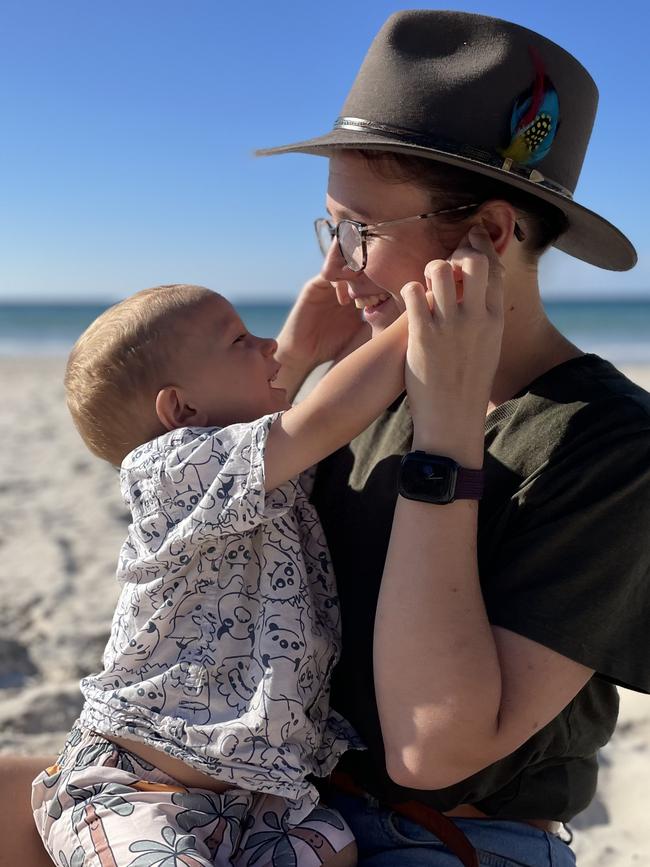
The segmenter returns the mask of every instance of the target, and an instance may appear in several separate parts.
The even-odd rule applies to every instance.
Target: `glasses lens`
[[[328,220],[324,218],[320,218],[315,221],[315,227],[318,243],[323,256],[326,256],[332,243],[334,235],[334,231]]]
[[[345,220],[339,223],[338,233],[338,237],[341,253],[349,268],[354,271],[362,270],[364,266],[364,252],[362,235],[357,225],[353,222]]]

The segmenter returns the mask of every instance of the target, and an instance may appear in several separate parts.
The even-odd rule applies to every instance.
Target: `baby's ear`
[[[188,402],[181,388],[174,386],[167,386],[159,391],[156,400],[156,413],[163,426],[169,431],[184,427],[203,427],[207,425],[207,414],[192,403]]]

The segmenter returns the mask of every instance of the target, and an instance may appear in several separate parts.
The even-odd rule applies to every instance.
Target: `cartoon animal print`
[[[225,594],[219,598],[217,609],[218,628],[216,635],[219,641],[226,638],[231,642],[236,641],[245,641],[250,647],[246,649],[252,649],[255,641],[256,626],[259,618],[261,603],[258,597],[254,597],[243,593],[234,592]]]
[[[173,690],[177,715],[195,725],[206,725],[210,720],[210,685],[207,669],[202,665],[191,662],[180,662],[169,670],[168,677],[169,691]]]
[[[225,657],[216,674],[216,681],[219,694],[225,697],[228,706],[235,709],[239,715],[244,713],[248,708],[255,695],[259,685],[263,678],[264,672],[258,661],[249,655]]]
[[[264,561],[262,568],[260,584],[260,592],[263,597],[270,600],[281,602],[294,607],[300,605],[305,595],[301,580],[299,560],[300,553],[286,553],[281,547],[267,544],[263,547]]]
[[[156,650],[160,641],[160,634],[156,623],[150,620],[146,624],[144,630],[137,630],[125,646],[119,648],[119,654],[123,657],[129,658],[130,664],[135,667],[138,664],[144,662],[152,657]]]
[[[305,653],[305,637],[301,622],[297,620],[291,624],[298,627],[300,631],[283,626],[283,615],[266,611],[264,618],[264,632],[260,642],[261,660],[264,667],[269,667],[272,661],[275,668],[280,660],[284,660],[290,664],[294,672],[297,672]]]
[[[120,699],[133,705],[145,707],[155,713],[162,713],[166,702],[166,690],[167,674],[162,674],[160,677],[125,686],[120,691]]]
[[[256,593],[259,588],[259,577],[261,569],[259,554],[250,544],[250,539],[244,540],[240,537],[236,537],[227,543],[222,555],[219,559],[217,584],[220,589],[242,590],[247,593]]]
[[[188,647],[194,644],[194,649],[212,646],[218,626],[216,615],[210,610],[208,600],[200,594],[191,593],[178,604],[170,621],[171,630],[165,637],[174,641],[178,648],[178,660],[186,653]]]

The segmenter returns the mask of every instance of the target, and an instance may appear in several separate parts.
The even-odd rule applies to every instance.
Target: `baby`
[[[164,862],[192,865],[285,865],[344,867],[356,864],[356,848],[350,831],[338,813],[320,805],[310,775],[327,776],[344,750],[361,747],[351,726],[329,706],[329,678],[339,653],[339,613],[329,553],[316,513],[309,502],[309,468],[358,434],[402,392],[407,332],[405,316],[339,362],[303,401],[290,409],[273,340],[253,337],[225,298],[200,286],[174,285],[145,290],[105,311],[84,333],[70,354],[65,381],[68,405],[81,436],[94,454],[121,467],[121,489],[133,516],[116,571],[121,591],[101,672],[83,679],[84,708],[57,763],[33,781],[33,805],[38,829],[53,860],[61,867],[95,864],[125,867]]]

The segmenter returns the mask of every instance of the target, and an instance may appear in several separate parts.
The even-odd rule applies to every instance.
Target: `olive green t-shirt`
[[[411,449],[412,428],[406,397],[399,398],[364,434],[320,464],[312,497],[319,512],[331,550],[342,608],[343,654],[333,678],[332,705],[355,725],[369,750],[345,755],[341,764],[369,791],[386,802],[416,798],[444,811],[460,803],[472,803],[493,817],[567,820],[586,807],[596,790],[597,751],[612,735],[618,711],[617,684],[648,693],[650,687],[650,395],[597,355],[584,355],[553,368],[487,416],[485,430],[486,491],[479,507],[478,552],[482,589],[490,622],[536,641],[595,670],[596,674],[561,714],[510,755],[454,786],[434,792],[398,788],[387,776],[373,684],[372,641],[375,610],[396,499],[396,482],[400,456]]]

